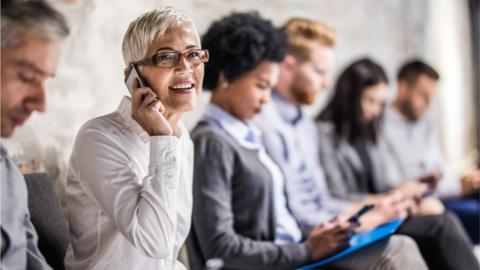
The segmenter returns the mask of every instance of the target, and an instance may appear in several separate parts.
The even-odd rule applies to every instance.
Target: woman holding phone
[[[192,21],[186,14],[172,7],[145,13],[131,23],[124,37],[122,50],[126,66],[126,76],[133,76],[131,98],[124,96],[116,112],[93,119],[84,124],[78,133],[70,160],[66,190],[66,207],[70,228],[70,245],[65,260],[67,269],[186,269],[175,259],[190,230],[192,205],[193,146],[187,130],[180,120],[181,116],[195,107],[201,90],[204,72],[204,63],[208,61],[208,52],[201,49],[200,39]],[[143,87],[139,87],[139,80],[143,81]],[[134,70],[141,74],[131,74]]]

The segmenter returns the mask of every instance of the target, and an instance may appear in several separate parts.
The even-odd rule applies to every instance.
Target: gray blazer
[[[335,133],[333,124],[329,122],[317,122],[317,126],[319,138],[319,151],[320,159],[325,171],[329,189],[332,195],[338,198],[354,201],[360,200],[366,196],[368,192],[367,178],[363,164],[356,150],[346,139],[337,137]],[[368,144],[366,146],[372,165],[372,176],[374,183],[374,187],[378,190],[382,190],[384,185],[381,183],[384,173],[382,169],[383,160],[379,149],[376,145]]]
[[[194,129],[191,134],[195,149],[194,164],[192,229],[187,241],[190,263],[193,270],[202,269],[206,260],[216,257],[223,259],[225,263],[224,269],[291,269],[310,262],[310,253],[306,243],[302,243],[286,245],[277,245],[273,242],[275,237],[275,219],[272,182],[268,169],[263,166],[259,159],[256,151],[241,147],[234,138],[220,128],[201,121]]]

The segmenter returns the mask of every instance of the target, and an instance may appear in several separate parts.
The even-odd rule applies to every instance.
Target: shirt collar
[[[213,103],[209,103],[206,108],[204,113],[202,119],[223,129],[229,134],[238,142],[244,147],[251,149],[257,149],[262,146],[261,137],[261,131],[254,125],[250,123],[241,121],[225,111],[221,108]]]
[[[290,103],[284,99],[277,93],[274,90],[272,93],[272,99],[276,105],[276,107],[280,115],[284,121],[289,123],[293,125],[296,125],[303,117],[303,113],[301,107],[294,105]]]

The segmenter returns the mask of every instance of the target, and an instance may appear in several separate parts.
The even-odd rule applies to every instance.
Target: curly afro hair
[[[287,53],[288,47],[288,37],[281,29],[274,27],[271,21],[261,18],[257,12],[250,12],[246,13],[234,13],[219,20],[214,22],[202,37],[202,46],[209,50],[210,58],[209,62],[205,67],[205,75],[203,85],[205,89],[212,90],[216,88],[218,83],[219,75],[222,71],[227,81],[232,81],[244,74],[255,69],[263,60],[268,60],[274,62],[281,62]]]

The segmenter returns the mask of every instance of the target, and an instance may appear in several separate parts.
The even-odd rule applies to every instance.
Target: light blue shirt
[[[288,205],[294,216],[299,223],[304,233],[308,233],[313,227],[332,218],[343,210],[350,203],[333,198],[329,192],[324,173],[319,157],[317,132],[313,120],[304,116],[302,109],[287,102],[274,92],[272,96],[272,102],[264,106],[261,113],[253,121],[262,129],[264,144],[268,153],[279,166],[284,174]]]
[[[1,223],[1,250],[0,269],[51,269],[37,246],[38,237],[34,227],[31,221],[28,206],[28,200],[27,187],[23,176],[15,165],[8,156],[6,151],[0,146],[0,173]]]
[[[287,207],[284,189],[284,180],[283,175],[279,168],[267,154],[261,140],[261,131],[254,125],[247,122],[243,122],[226,112],[218,106],[212,103],[209,103],[203,116],[203,120],[208,122],[225,130],[230,135],[243,147],[258,151],[258,156],[261,163],[267,168],[271,175],[274,189],[274,199],[276,222],[276,226],[275,243],[280,244],[297,243],[301,241],[302,235],[299,227]]]
[[[386,109],[384,120],[384,128],[380,138],[380,144],[387,160],[385,169],[387,175],[385,181],[388,188],[392,188],[404,182],[424,175],[430,172],[435,172],[440,173],[442,177],[437,188],[437,195],[444,198],[456,196],[460,195],[461,189],[460,182],[449,169],[447,165],[441,148],[439,139],[430,114],[428,113],[417,121],[408,121],[397,109],[390,107]]]

